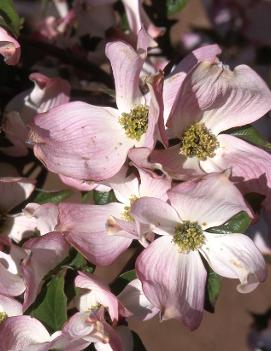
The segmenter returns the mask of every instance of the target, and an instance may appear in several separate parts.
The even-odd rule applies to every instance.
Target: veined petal
[[[53,232],[40,237],[28,240],[24,245],[24,248],[30,250],[30,254],[22,263],[22,274],[26,285],[26,289],[24,303],[24,310],[26,310],[34,301],[41,288],[42,280],[47,273],[63,260],[67,255],[69,251],[69,246],[61,234],[62,233]]]
[[[249,67],[245,65],[237,66],[232,72],[228,67],[224,67],[219,77],[212,88],[208,87],[207,77],[212,74],[211,72],[206,75],[201,77],[207,86],[206,87],[206,93],[211,96],[209,98],[209,107],[207,111],[204,111],[203,119],[202,120],[213,133],[217,134],[220,132],[234,127],[241,126],[251,123],[257,120],[271,109],[271,92],[267,85],[257,73]]]
[[[164,84],[163,92],[164,110],[164,115],[165,123],[167,123],[170,113],[173,108],[173,106],[179,104],[179,98],[178,96],[184,80],[189,72],[197,65],[201,62],[207,60],[211,62],[215,62],[217,56],[222,52],[218,45],[214,44],[201,47],[193,51],[188,55],[178,64],[170,75],[170,76],[165,79]]]
[[[63,232],[75,231],[73,232],[100,232],[105,231],[106,227],[106,223],[107,219],[111,216],[120,217],[123,210],[123,205],[119,203],[111,203],[104,205],[90,205],[86,204],[66,203],[62,203],[58,205],[59,215],[59,223],[56,229]]]
[[[118,121],[118,111],[114,109],[110,108],[99,107],[81,102],[71,102],[52,109],[48,112],[37,116],[32,124],[30,136],[30,141],[34,143],[34,153],[46,166],[50,170],[68,177],[87,180],[102,180],[111,177],[117,173],[124,163],[129,149],[134,145],[133,141],[128,139]]]
[[[99,278],[92,274],[88,274],[80,272],[79,271],[79,275],[75,279],[75,286],[84,289],[90,290],[90,292],[84,295],[91,294],[95,295],[96,303],[100,303],[104,307],[108,308],[108,312],[113,323],[118,321],[119,317],[119,313],[123,315],[123,316],[127,315],[128,317],[129,313],[125,308],[118,300],[118,299],[109,289],[104,283],[99,280]],[[80,299],[84,298],[83,294]],[[80,301],[79,304],[80,307]]]
[[[132,312],[134,317],[141,320],[146,320],[150,319],[156,315],[159,311],[159,309],[153,306],[144,294],[141,281],[138,279],[134,279],[136,280],[131,281],[118,296],[119,300],[128,308],[128,310]]]
[[[19,213],[19,214],[11,216],[7,216],[5,219],[5,223],[1,229],[1,234],[8,236],[11,239],[18,243],[23,239],[28,238],[26,237],[32,236],[36,228],[36,221],[34,218],[26,216],[24,213]]]
[[[118,203],[113,203],[101,206],[97,205],[85,205],[64,203],[59,205],[59,225],[56,229],[64,232],[66,240],[87,258],[91,262],[98,265],[109,265],[123,252],[130,246],[133,239],[116,235],[108,235],[106,226],[108,218],[111,216],[115,216],[120,219],[123,209],[123,205]]]
[[[139,89],[139,75],[143,65],[143,60],[131,46],[123,42],[118,41],[116,42],[111,42],[107,44],[105,52],[111,64],[115,81],[116,97],[116,103],[120,112],[120,113],[125,112],[129,113],[131,109],[136,105],[144,104],[144,99]]]
[[[121,203],[129,205],[131,196],[139,196],[139,181],[137,177],[133,174],[131,174],[127,176],[128,167],[124,166],[123,166],[121,170],[113,177],[109,179],[108,179],[106,183],[114,190],[114,193],[116,197]]]
[[[97,183],[90,181],[82,180],[69,177],[63,175],[59,175],[59,177],[63,183],[71,187],[81,191],[90,191],[94,189],[97,185]]]
[[[0,27],[0,53],[4,58],[5,62],[9,65],[15,65],[19,62],[21,53],[21,50],[20,45],[17,40],[10,35],[8,33],[4,28]]]
[[[156,307],[160,309],[162,320],[175,318],[181,321],[192,330],[198,327],[201,321],[202,317],[205,289],[206,276],[207,274],[198,252],[194,250],[187,254],[180,253],[177,246],[172,242],[170,237],[164,236],[156,240],[141,253],[136,262],[136,269],[138,276],[142,283],[144,293],[150,302]]]
[[[152,162],[149,161],[149,158],[152,152],[152,150],[148,148],[142,147],[140,148],[134,148],[129,150],[128,155],[134,165],[138,168],[142,169],[150,174],[154,177],[155,177],[159,178],[160,176],[159,175],[155,173],[155,169],[161,172],[163,171],[161,164]]]
[[[147,57],[147,54],[148,48],[155,47],[157,46],[157,44],[155,40],[147,33],[144,27],[141,27],[137,35],[137,51],[141,56],[143,58]],[[127,0],[126,1],[127,3]]]
[[[200,162],[202,169],[206,172],[215,172],[227,169],[231,169],[231,179],[236,183],[243,193],[254,192],[266,195],[270,193],[271,183],[270,175],[271,163],[271,155],[265,151],[240,139],[230,135],[220,134],[218,138],[220,146],[217,150],[215,157]]]
[[[2,312],[6,313],[8,317],[22,315],[23,313],[22,304],[20,303],[16,300],[12,298],[2,295],[0,295],[0,312]]]
[[[166,178],[155,178],[153,177],[148,173],[144,171],[139,169],[138,171],[139,171],[141,182],[140,181],[139,191],[140,197],[147,196],[160,198],[166,201],[167,199],[167,192],[171,187],[171,180]]]
[[[179,72],[184,72],[189,73],[197,64],[202,62],[204,61],[208,61],[211,63],[215,63],[217,60],[217,56],[221,54],[222,50],[220,48],[217,44],[213,44],[211,45],[206,45],[198,48],[194,50],[189,54],[178,64],[176,66],[173,71],[174,75],[175,74]]]
[[[66,240],[81,253],[88,260],[96,265],[105,266],[109,265],[122,253],[130,246],[133,239],[122,236],[115,236],[108,235],[105,231],[101,232],[81,232],[69,231],[65,236]]]
[[[215,272],[224,277],[239,279],[241,283],[237,286],[237,290],[242,293],[248,293],[252,291],[257,287],[259,283],[265,281],[267,273],[265,262],[260,252],[256,247],[250,238],[242,234],[212,234],[205,232],[206,242],[200,250],[204,257]]]
[[[16,296],[20,295],[25,291],[26,287],[24,282],[22,278],[17,274],[13,273],[6,269],[6,268],[1,262],[0,264],[0,294],[8,296]],[[0,256],[2,263],[4,259],[3,254],[2,252]],[[4,260],[4,263],[11,263],[7,261],[5,262]]]
[[[188,73],[182,72],[178,72],[177,74],[171,75],[164,80],[163,94],[164,110],[164,121],[166,125],[170,114],[172,108],[177,95],[185,78],[187,74]]]
[[[110,217],[107,221],[106,226],[107,234],[109,235],[113,235],[122,236],[131,239],[139,239],[136,226],[134,222],[131,222],[124,219],[114,217]]]
[[[253,214],[245,202],[243,197],[239,190],[235,186],[228,178],[228,174],[224,172],[221,173],[213,173],[178,185],[170,191],[168,193],[169,200],[180,216],[182,220],[195,221],[199,223],[204,229],[221,225],[236,214],[242,211],[246,212],[253,218]]]
[[[69,101],[70,90],[71,88],[69,82],[59,77],[51,78],[43,74],[37,72],[30,74],[29,79],[33,81],[36,84],[30,94],[26,97],[25,102],[25,108],[31,108],[37,113],[41,113],[46,112],[52,108],[66,103]],[[22,115],[24,116],[24,111],[22,111]],[[29,120],[24,122],[30,122]]]
[[[51,203],[47,203],[42,205],[40,205],[33,203],[28,203],[28,204],[24,209],[23,211],[25,215],[31,217],[35,218],[36,223],[36,227],[39,231],[41,235],[47,234],[48,233],[54,231],[56,226],[58,222],[58,211],[57,206]]]
[[[89,311],[85,312],[79,312],[74,314],[64,325],[61,334],[56,338],[53,341],[50,345],[50,349],[59,349],[67,351],[80,351],[85,349],[89,345],[94,342],[99,342],[99,341],[107,343],[109,338],[108,339],[108,334],[102,321],[99,320],[100,316],[100,311],[94,312]]]
[[[48,344],[51,339],[50,335],[44,326],[36,319],[27,315],[21,316],[16,316],[8,318],[5,322],[0,325],[0,331],[1,343],[0,350],[3,351],[7,350],[18,351],[41,351],[48,341]]]
[[[122,0],[123,3],[125,8],[126,15],[128,20],[129,26],[134,35],[138,35],[139,32],[143,25],[145,25],[144,26],[151,37],[155,38],[160,35],[163,31],[163,29],[161,28],[156,27],[151,21],[147,15],[142,5],[141,0],[136,0],[132,1],[128,0]],[[151,45],[155,47],[155,44]]]
[[[141,1],[142,0],[136,0],[132,1],[126,0],[124,0],[122,1],[125,8],[125,11],[129,25],[130,29],[134,34],[134,35],[138,35],[139,32],[142,26],[142,22],[140,13]]]
[[[161,150],[154,150],[150,156],[150,161],[156,163],[161,164],[165,173],[169,174],[172,178],[180,180],[184,180],[189,179],[193,176],[197,176],[205,173],[200,168],[199,160],[196,157],[188,158],[180,154],[180,144],[176,145],[171,147],[167,149]]]
[[[144,139],[136,146],[141,146],[153,149],[158,138],[165,145],[167,145],[167,139],[165,131],[163,115],[163,101],[162,97],[163,83],[163,74],[159,73],[146,80],[150,91],[149,99],[149,103],[148,126]]]
[[[271,92],[263,80],[250,67],[243,65],[237,66],[233,72],[227,67],[219,63],[212,63],[205,61],[200,64],[188,75],[183,83],[176,105],[172,114],[169,120],[169,125],[173,130],[175,136],[180,137],[187,128],[196,122],[202,122],[216,135],[221,131],[235,127],[244,125],[255,121],[271,109]]]
[[[27,178],[3,177],[0,180],[0,191],[1,195],[0,202],[0,207],[1,211],[9,212],[13,208],[28,198],[34,189],[35,188],[34,181]]]
[[[167,203],[159,199],[152,197],[142,197],[133,204],[131,208],[131,214],[135,217],[136,221],[146,224],[150,224],[152,230],[156,233],[160,235],[174,235],[176,225],[181,221],[176,211]]]

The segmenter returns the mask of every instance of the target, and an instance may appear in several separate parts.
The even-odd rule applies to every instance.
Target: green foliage
[[[233,129],[228,131],[228,134],[238,137],[255,145],[269,149],[271,149],[271,143],[268,142],[255,128],[250,125],[247,125],[242,127]]]
[[[86,267],[88,263],[86,259],[78,252],[77,251],[75,255],[72,259],[68,264],[71,268],[78,270],[80,270]]]
[[[95,271],[96,266],[93,264],[87,261],[81,254],[81,253],[72,248],[70,251],[69,256],[57,267],[58,271],[62,269],[66,269],[67,268],[71,269],[75,271],[80,270],[91,273]]]
[[[147,350],[141,340],[139,336],[133,331],[132,330],[133,340],[133,351],[147,351]]]
[[[22,28],[23,19],[19,17],[16,11],[12,0],[1,0],[0,3],[0,26],[4,27],[7,31],[11,32],[15,37],[19,37],[21,26]]]
[[[242,211],[234,216],[222,225],[220,226],[214,227],[207,229],[207,232],[214,233],[222,234],[233,233],[242,233],[246,232],[251,222],[250,218],[246,212]]]
[[[38,319],[48,327],[51,331],[55,331],[60,330],[64,323],[67,319],[67,300],[66,296],[64,292],[64,274],[60,274],[62,275],[53,276],[51,280],[47,284],[42,298],[40,303],[32,310],[31,315]]]
[[[113,281],[111,285],[111,289],[114,294],[117,295],[123,290],[128,283],[137,278],[135,270],[131,270],[122,274]]]
[[[82,192],[81,195],[81,202],[85,204],[89,203],[92,198],[93,194],[93,192],[91,191],[85,191],[87,192]]]
[[[34,200],[34,202],[41,204],[50,203],[57,204],[61,202],[70,197],[73,193],[71,190],[65,189],[67,190],[56,191],[58,192],[44,191],[38,191],[38,193]]]
[[[167,6],[167,15],[169,16],[174,14],[182,10],[187,4],[189,0],[167,0],[166,4]]]
[[[115,195],[114,194],[112,190],[108,192],[102,192],[94,190],[93,192],[93,196],[94,202],[96,205],[104,205],[109,203],[112,202],[116,201]]]
[[[205,309],[210,312],[213,313],[215,308],[215,305],[221,289],[221,277],[214,272],[209,266],[208,268],[208,275],[205,290]]]

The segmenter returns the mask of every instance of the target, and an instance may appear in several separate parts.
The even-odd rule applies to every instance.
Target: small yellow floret
[[[119,122],[124,129],[127,136],[132,139],[139,141],[141,137],[144,133],[146,133],[148,126],[148,116],[149,110],[147,106],[143,105],[138,105],[133,108],[129,113],[122,113],[119,119]]]
[[[211,133],[209,129],[202,123],[195,123],[187,129],[184,133],[181,139],[181,144],[180,153],[188,157],[196,157],[200,160],[205,160],[209,157],[215,157],[215,150],[219,147],[219,143],[217,140],[216,136]]]
[[[0,324],[7,319],[8,316],[6,312],[0,312]]]
[[[173,241],[179,248],[181,252],[187,253],[191,251],[194,251],[201,247],[205,242],[205,238],[201,226],[196,222],[184,221],[176,226],[175,233],[173,237]]]
[[[130,204],[129,206],[125,206],[124,208],[124,212],[122,214],[122,218],[127,221],[132,222],[134,222],[135,221],[133,216],[131,215],[130,210],[131,212],[131,208],[132,204],[139,198],[135,195],[133,195],[129,198]]]

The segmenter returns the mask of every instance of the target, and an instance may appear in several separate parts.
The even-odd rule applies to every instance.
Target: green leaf
[[[50,203],[58,204],[59,203],[70,197],[73,193],[71,190],[65,189],[67,190],[56,191],[58,192],[44,191],[39,191],[35,199],[34,198],[34,202],[41,204]]]
[[[87,192],[82,192],[81,197],[81,202],[84,203],[89,203],[91,201],[93,194],[93,192],[91,191],[85,191]]]
[[[222,234],[233,233],[245,233],[248,228],[251,222],[250,218],[246,212],[242,211],[237,214],[230,219],[222,225],[220,226],[214,227],[207,229],[207,232],[214,233]]]
[[[248,125],[235,129],[237,128],[227,131],[228,134],[233,135],[251,143],[257,146],[263,147],[269,149],[271,149],[271,143],[266,140],[255,128],[250,125]]]
[[[69,262],[69,266],[73,268],[78,270],[82,269],[86,266],[87,266],[88,263],[86,259],[78,252],[77,252],[75,256],[72,260],[73,261]]]
[[[147,350],[141,340],[139,336],[133,331],[132,330],[133,340],[133,351],[147,351]]]
[[[53,331],[60,330],[64,323],[67,319],[67,300],[66,296],[64,292],[64,273],[60,276],[54,276],[46,286],[44,296],[40,304],[36,308],[32,310],[31,315],[38,319]]]
[[[79,252],[73,248],[71,248],[69,255],[69,256],[65,258],[63,262],[62,261],[58,268],[60,269],[71,268],[74,270],[82,270],[90,272],[93,272],[95,269],[95,265],[87,261],[80,252]]]
[[[169,16],[174,14],[182,10],[187,4],[189,0],[167,0],[166,4],[167,6],[167,15]]]
[[[208,270],[208,276],[206,284],[205,297],[205,309],[210,312],[213,313],[215,308],[215,305],[221,289],[221,277],[218,275],[209,267]]]
[[[7,31],[11,32],[15,37],[19,36],[23,21],[18,15],[16,11],[12,0],[1,0],[0,3],[0,26],[4,27]]]
[[[114,294],[117,295],[123,290],[128,283],[137,278],[135,270],[131,270],[122,274],[113,281],[110,286],[111,286],[111,289]]]
[[[112,190],[108,192],[102,192],[94,190],[93,192],[93,196],[94,202],[96,205],[104,205],[109,203],[112,202],[116,201],[115,196]]]

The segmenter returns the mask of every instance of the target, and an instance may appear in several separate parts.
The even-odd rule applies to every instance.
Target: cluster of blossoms
[[[58,175],[63,183],[82,192],[114,193],[114,199],[106,204],[62,202],[41,204],[33,201],[35,181],[11,171],[1,174],[0,223],[0,351],[44,351],[52,349],[71,351],[82,350],[91,345],[98,351],[134,351],[133,336],[127,325],[129,318],[147,320],[158,314],[161,320],[176,319],[192,330],[200,326],[203,315],[207,281],[210,271],[227,278],[238,279],[237,291],[248,294],[267,278],[265,261],[259,249],[246,233],[227,230],[224,224],[241,215],[249,221],[257,222],[259,214],[255,212],[245,196],[254,192],[263,195],[262,211],[268,218],[271,210],[271,156],[267,151],[235,136],[235,129],[255,122],[271,109],[271,92],[260,76],[247,65],[239,65],[232,70],[218,59],[221,51],[218,45],[208,45],[195,50],[175,66],[167,76],[148,60],[148,53],[159,30],[151,23],[137,1],[137,10],[130,6],[131,2],[123,0],[128,19],[135,25],[133,34],[137,41],[114,40],[105,44],[105,53],[111,65],[115,83],[116,106],[98,106],[79,101],[70,101],[70,83],[61,78],[50,78],[40,73],[32,73],[29,78],[35,83],[34,88],[16,95],[6,106],[2,128],[11,145],[1,148],[1,152],[9,157],[25,157],[31,149],[47,170]],[[31,313],[49,276],[63,276],[74,294],[69,302],[65,323],[57,330],[48,329]],[[95,274],[95,266],[109,266],[132,245],[137,248],[133,279],[117,293]],[[16,65],[20,57],[20,44],[4,29],[0,27],[0,51],[8,65]],[[68,259],[72,251],[80,253],[89,264],[88,269],[74,270]],[[76,16],[66,12],[65,2],[54,0],[64,10],[61,21],[53,22],[60,33],[61,24],[70,25]],[[19,213],[13,210],[24,201],[23,209]],[[115,1],[100,1],[105,6]],[[68,279],[69,271],[73,272],[72,281]],[[153,74],[147,74],[150,64]]]

